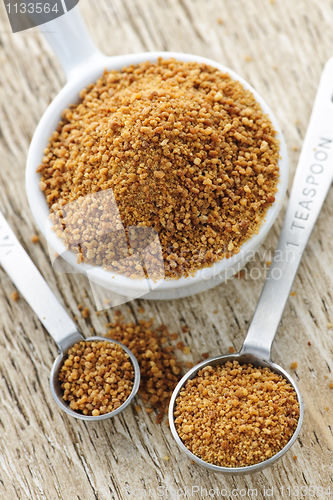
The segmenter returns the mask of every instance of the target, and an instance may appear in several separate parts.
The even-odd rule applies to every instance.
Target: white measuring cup
[[[33,136],[28,154],[26,172],[26,186],[29,203],[36,223],[56,253],[60,255],[77,271],[86,274],[90,280],[106,289],[133,299],[142,296],[148,299],[172,299],[188,296],[206,290],[224,282],[243,267],[263,241],[279,213],[285,195],[288,179],[288,156],[281,130],[274,115],[264,100],[243,78],[224,66],[212,60],[194,55],[170,52],[153,52],[107,57],[100,52],[92,41],[77,6],[65,15],[43,25],[43,34],[48,41],[63,67],[68,81],[46,110]],[[197,271],[193,276],[177,279],[163,279],[159,284],[147,279],[136,280],[107,271],[100,267],[92,268],[83,263],[77,265],[75,253],[67,251],[62,240],[51,230],[46,230],[45,223],[49,215],[49,209],[44,195],[39,188],[40,174],[36,173],[36,168],[41,162],[49,138],[57,127],[61,117],[61,112],[71,104],[79,101],[79,92],[89,84],[95,82],[101,75],[105,68],[118,70],[125,66],[134,65],[147,61],[155,62],[159,57],[166,58],[173,57],[180,61],[204,63],[215,67],[225,73],[229,73],[230,77],[241,82],[245,88],[251,91],[264,113],[268,115],[278,135],[281,158],[279,162],[280,174],[275,201],[268,211],[259,231],[243,244],[240,252],[229,259],[223,259],[211,266]]]

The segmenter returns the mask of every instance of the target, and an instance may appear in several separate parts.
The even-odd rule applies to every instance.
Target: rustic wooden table
[[[15,288],[0,268],[0,500],[28,499],[101,500],[159,498],[303,498],[328,499],[333,493],[333,391],[329,388],[333,377],[333,251],[333,194],[331,190],[307,248],[273,348],[273,359],[289,371],[291,362],[299,363],[293,372],[305,401],[305,421],[297,442],[279,463],[254,476],[237,478],[215,475],[190,462],[178,449],[166,424],[156,425],[154,414],[138,413],[133,404],[120,416],[102,423],[87,424],[67,418],[53,402],[48,385],[49,372],[58,349],[23,299],[15,302],[10,297]],[[268,102],[281,124],[288,146],[292,179],[309,118],[321,71],[325,62],[333,53],[333,4],[331,0],[255,0],[129,0],[81,0],[80,7],[95,41],[107,55],[156,50],[184,51],[215,59],[244,76]],[[77,317],[79,326],[86,336],[93,326],[97,333],[106,333],[105,324],[114,318],[114,310],[110,309],[98,316],[94,312],[94,302],[88,281],[81,275],[57,274],[52,270],[44,237],[35,245],[30,239],[37,231],[27,201],[24,182],[25,161],[31,137],[44,110],[65,82],[64,75],[51,50],[36,29],[12,35],[2,2],[0,8],[0,208],[37,266],[68,311]],[[191,354],[181,359],[197,361],[203,352],[225,353],[231,345],[237,350],[241,345],[261,290],[266,267],[276,243],[282,219],[282,212],[264,246],[247,268],[244,276],[207,292],[181,300],[152,302],[136,300],[119,308],[127,320],[155,317],[157,324],[164,323],[191,347]],[[90,308],[92,314],[85,321],[78,309],[79,302]],[[183,334],[180,328],[186,324],[190,332]],[[138,396],[135,404],[145,407]],[[140,316],[139,306],[146,308]]]

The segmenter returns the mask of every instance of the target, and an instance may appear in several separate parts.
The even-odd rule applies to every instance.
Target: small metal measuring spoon
[[[59,354],[52,367],[50,378],[50,384],[52,396],[61,409],[73,417],[83,420],[92,421],[104,420],[115,416],[125,409],[131,402],[139,389],[140,379],[140,370],[137,360],[131,351],[121,343],[112,339],[96,336],[85,339],[78,330],[76,325],[56,297],[18,240],[0,211],[0,263],[3,268],[21,294],[36,314],[59,348]],[[72,410],[63,398],[63,392],[60,386],[59,374],[64,358],[70,347],[80,341],[104,341],[120,345],[129,356],[134,369],[134,382],[131,394],[119,408],[109,413],[97,416],[88,416]]]
[[[179,447],[195,462],[213,471],[234,475],[249,474],[263,469],[277,461],[294,443],[301,428],[304,410],[302,399],[296,384],[287,372],[271,361],[271,347],[305,248],[321,209],[333,179],[333,57],[325,65],[295,176],[288,206],[278,244],[254,315],[242,348],[238,353],[216,357],[198,364],[183,377],[175,389],[170,402],[169,413],[170,429]],[[240,364],[251,363],[256,366],[267,367],[287,380],[296,392],[300,408],[300,414],[296,430],[287,445],[276,454],[267,460],[251,466],[230,468],[222,467],[205,462],[188,450],[178,435],[174,421],[174,412],[177,397],[187,381],[196,377],[198,371],[207,366],[217,366],[236,359]]]

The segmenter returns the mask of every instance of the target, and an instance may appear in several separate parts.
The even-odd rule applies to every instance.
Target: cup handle
[[[75,76],[75,68],[84,62],[88,62],[92,57],[103,56],[92,40],[89,32],[79,10],[78,5],[65,14],[40,26],[40,30],[50,45],[62,66],[68,80]]]

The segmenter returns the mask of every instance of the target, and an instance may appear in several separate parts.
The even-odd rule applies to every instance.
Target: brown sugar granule
[[[174,414],[177,432],[187,448],[204,461],[224,467],[244,467],[264,461],[277,453],[289,442],[297,426],[299,415],[299,405],[295,391],[285,379],[269,369],[246,364],[241,365],[236,361],[228,362],[224,365],[215,367],[208,366],[199,371],[196,377],[188,381],[180,392],[176,402]]]
[[[174,333],[170,334],[170,339],[172,340],[176,340],[178,338],[178,334],[177,333]]]
[[[332,389],[333,389],[333,383],[330,383],[329,388]]]
[[[70,408],[85,415],[94,416],[102,415],[113,411],[121,406],[131,394],[134,378],[134,369],[129,356],[118,344],[106,341],[82,341],[70,348],[66,359],[60,371],[59,380],[64,391],[63,399],[69,402]]]
[[[235,274],[235,278],[238,279],[242,279],[244,277],[245,273],[242,269],[240,272],[239,270],[239,272]]]
[[[19,300],[19,295],[17,291],[15,291],[10,294],[11,300],[13,300],[15,302]]]
[[[230,354],[234,353],[235,352],[235,348],[233,346],[229,346],[228,350]]]
[[[135,253],[147,246],[148,235],[158,233],[166,277],[173,278],[191,275],[197,270],[238,253],[242,244],[258,231],[268,209],[274,203],[278,178],[279,142],[269,117],[263,114],[261,107],[250,91],[214,67],[201,63],[159,59],[156,63],[147,62],[104,73],[97,81],[80,92],[80,101],[64,110],[58,128],[53,133],[37,171],[41,173],[40,186],[49,205],[57,235],[63,239],[66,246],[77,254],[78,261],[100,266],[110,271],[134,278],[143,278]],[[157,258],[151,257],[149,275],[161,272]],[[130,239],[130,228],[140,228],[141,236],[136,233]],[[159,249],[153,242],[152,256]],[[103,201],[95,196],[103,193]],[[133,254],[129,254],[129,238]]]
[[[81,313],[83,317],[84,319],[85,317],[85,319],[89,317],[90,313],[90,311],[88,307],[85,307],[82,311]]]
[[[308,341],[307,345],[308,343],[308,346],[311,346],[312,345],[310,341]]]
[[[204,359],[208,359],[209,355],[209,353],[207,352],[203,353],[202,352],[202,356]]]
[[[155,423],[158,424],[159,424],[163,421],[164,413],[162,412],[160,412],[156,417]]]
[[[163,338],[161,332],[166,332],[166,326],[162,325],[156,330],[152,329],[153,320],[146,321],[141,319],[138,324],[132,323],[124,324],[120,321],[116,321],[108,332],[107,336],[122,343],[129,348],[136,358],[140,366],[141,380],[139,392],[145,404],[149,403],[154,409],[158,409],[160,412],[167,408],[173,391],[181,377],[181,363],[177,362],[172,346],[162,346],[161,338]]]
[[[177,349],[181,350],[182,351],[184,350],[185,346],[183,342],[181,341],[176,344]]]
[[[290,369],[295,370],[297,368],[298,364],[297,362],[292,362],[290,366]]]
[[[37,243],[39,242],[39,238],[38,235],[34,234],[31,238],[31,240],[33,243]]]
[[[292,292],[291,291],[290,296],[296,296],[297,295],[296,292]]]
[[[194,365],[194,363],[192,362],[186,361],[184,364],[185,367],[189,369],[193,367]]]

